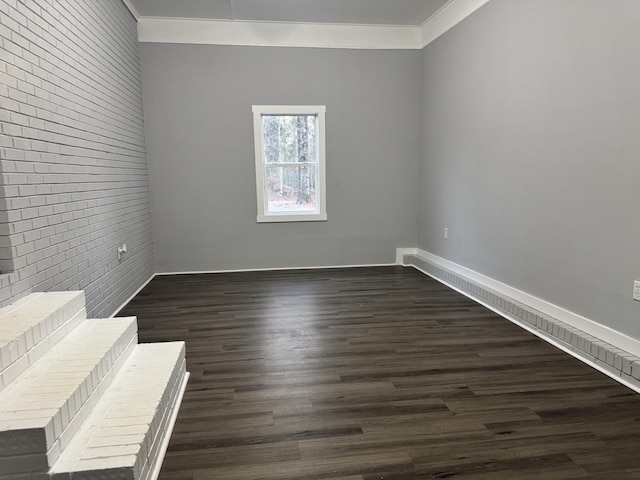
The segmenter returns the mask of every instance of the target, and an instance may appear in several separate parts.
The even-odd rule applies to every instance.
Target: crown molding
[[[138,38],[140,42],[159,43],[173,43],[261,46],[366,49],[419,49],[421,38],[420,29],[415,27],[296,23],[274,22],[257,22],[140,17],[138,27]]]
[[[490,0],[451,0],[420,26],[357,25],[280,22],[261,22],[151,17],[138,17],[138,42],[151,43],[203,44],[226,45],[356,49],[421,49],[488,2]],[[136,17],[135,8],[128,6]],[[124,4],[129,6],[129,0],[123,0]]]
[[[490,0],[450,0],[421,25],[421,49],[432,42],[484,5]]]
[[[131,3],[130,0],[122,0],[123,3],[135,19],[137,21],[139,21],[140,16],[135,8]]]

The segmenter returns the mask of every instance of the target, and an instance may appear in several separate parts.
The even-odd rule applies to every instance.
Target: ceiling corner
[[[122,1],[126,7],[135,19],[137,21],[139,20],[140,16],[137,11],[133,5],[130,1],[131,0],[122,0]]]
[[[438,38],[491,0],[449,0],[446,4],[435,13],[422,24],[422,47],[424,47]]]

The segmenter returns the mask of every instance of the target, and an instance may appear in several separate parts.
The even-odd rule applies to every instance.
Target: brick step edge
[[[100,480],[108,478],[116,478],[120,480],[151,480],[157,475],[158,465],[162,460],[182,398],[187,379],[184,342],[138,345],[119,373],[67,448],[50,471],[52,480]]]
[[[86,319],[85,298],[83,291],[66,292],[33,293],[11,305],[0,309],[0,323],[3,327],[0,337],[0,391],[16,379],[60,341],[82,321]]]
[[[121,367],[137,345],[137,323],[135,317],[86,320],[11,386],[0,393],[0,422],[0,474],[37,472],[45,472],[58,458],[82,423],[114,378]],[[102,341],[102,356],[95,356],[92,341]],[[73,382],[61,382],[62,377],[74,374]],[[33,410],[35,402],[42,402],[42,410]],[[77,367],[80,362],[85,362],[87,367],[78,372]],[[15,410],[20,405],[24,405],[24,412]],[[64,397],[56,401],[51,398],[56,395]],[[100,333],[106,330],[111,332],[106,337]],[[67,368],[69,373],[62,372],[60,368]],[[63,361],[59,367],[56,363],[57,359]],[[24,389],[33,391],[24,395]],[[60,406],[51,408],[48,404]]]

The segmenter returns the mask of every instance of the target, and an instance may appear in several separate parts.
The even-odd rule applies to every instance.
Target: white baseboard
[[[630,353],[640,356],[640,341],[620,332],[539,298],[460,265],[421,249],[398,249],[402,250],[415,250],[415,252],[407,252],[407,254],[416,254],[433,263],[491,289],[561,321],[569,325]]]
[[[398,263],[387,263],[385,264],[371,264],[349,265],[319,266],[289,267],[267,268],[234,269],[222,270],[181,271],[169,272],[159,272],[154,275],[160,276],[179,275],[202,274],[232,273],[277,271],[298,270],[312,270],[329,269],[352,268],[379,267],[396,265]]]
[[[417,255],[418,253],[418,249],[416,248],[397,248],[396,251],[396,265],[404,265],[404,255]]]
[[[113,317],[119,312],[135,297],[151,282],[156,275],[157,274],[152,274],[143,284],[142,286],[141,286],[131,295],[111,314],[109,318]]]
[[[425,251],[418,249],[413,253],[412,249],[401,249],[398,255],[403,254],[403,265],[413,267],[429,276],[468,297],[575,357],[635,391],[640,392],[640,359],[638,341],[626,335],[604,326],[491,278]]]
[[[359,268],[370,267],[391,266],[401,264],[397,262],[396,263],[378,264],[354,265],[322,266],[289,267],[275,268],[241,269],[219,270],[186,271],[170,272],[160,272],[152,274],[146,282],[141,286],[120,305],[110,316],[110,318],[115,316],[119,312],[153,280],[157,276],[185,275],[194,274],[236,273],[243,272],[277,271],[294,270],[307,270],[349,268]],[[407,253],[415,253],[415,249],[408,249]]]

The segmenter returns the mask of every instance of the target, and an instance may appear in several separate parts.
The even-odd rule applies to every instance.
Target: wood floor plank
[[[293,480],[397,480],[458,478],[467,480],[530,479],[640,479],[640,396],[476,303],[413,269],[400,267],[359,268],[158,276],[119,313],[138,316],[140,342],[184,340],[187,345],[187,366],[191,376],[159,480]]]

